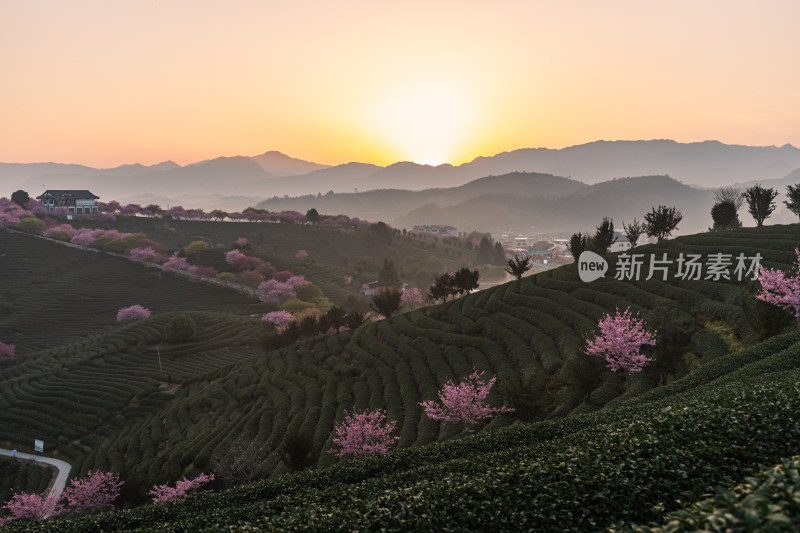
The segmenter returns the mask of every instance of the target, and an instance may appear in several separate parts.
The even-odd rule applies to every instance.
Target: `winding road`
[[[51,495],[57,498],[63,492],[71,468],[71,464],[61,460],[43,456],[17,452],[16,457],[18,459],[30,460],[41,463],[45,463],[54,466],[58,469],[58,474],[52,485],[51,491]],[[4,449],[0,448],[0,455],[12,457],[12,450]]]

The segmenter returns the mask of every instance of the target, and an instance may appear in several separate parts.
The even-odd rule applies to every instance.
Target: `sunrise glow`
[[[523,147],[562,147],[603,139],[669,138],[684,142],[714,139],[733,144],[800,144],[800,70],[792,68],[800,40],[795,24],[800,18],[800,4],[792,0],[713,2],[680,1],[659,3],[578,1],[570,3],[508,2],[501,5],[444,1],[395,4],[364,2],[284,4],[247,0],[224,5],[209,1],[139,2],[8,0],[0,6],[0,61],[5,82],[0,87],[0,162],[58,161],[108,167],[133,162],[153,164],[170,158],[182,165],[217,156],[255,155],[271,149],[327,165],[355,161],[383,164],[408,159],[431,164],[465,162],[475,157]]]

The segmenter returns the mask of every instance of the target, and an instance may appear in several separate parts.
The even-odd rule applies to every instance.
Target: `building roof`
[[[100,197],[95,195],[87,190],[47,190],[41,195],[36,197],[37,199],[50,198],[69,198],[92,199],[99,199]]]
[[[614,236],[613,243],[620,242],[628,242],[628,238],[623,234],[615,231]]]

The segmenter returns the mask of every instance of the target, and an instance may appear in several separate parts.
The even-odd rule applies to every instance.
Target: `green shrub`
[[[35,217],[23,217],[19,222],[16,227],[18,230],[29,233],[38,234],[42,232],[46,227],[45,223],[41,220]]]
[[[181,313],[174,317],[169,323],[166,328],[165,333],[166,340],[169,342],[185,342],[195,337],[197,329],[196,324],[193,318],[185,314]]]

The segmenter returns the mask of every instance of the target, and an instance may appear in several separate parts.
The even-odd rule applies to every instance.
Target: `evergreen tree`
[[[18,190],[11,194],[11,201],[18,204],[19,206],[24,207],[30,200],[29,194],[23,190]]]
[[[512,259],[508,260],[505,271],[516,278],[519,281],[524,274],[531,268],[531,257],[525,254],[517,255]]]
[[[800,217],[800,183],[795,185],[787,185],[787,194],[788,200],[783,202],[788,208],[791,212]]]
[[[501,244],[502,243],[497,242],[494,247],[492,259],[491,263],[494,265],[502,265],[506,264],[506,257],[505,252]]]
[[[479,244],[477,257],[476,262],[477,264],[481,265],[492,264],[492,259],[493,249],[491,244],[488,238],[484,236],[481,240]]]
[[[401,303],[402,292],[395,288],[384,288],[373,295],[371,306],[372,310],[381,314],[387,318],[389,318],[400,309]]]
[[[399,285],[400,281],[396,270],[393,261],[387,258],[384,258],[382,269],[378,272],[378,286],[383,287],[395,287]]]
[[[713,224],[712,230],[717,231],[722,230],[735,229],[741,227],[741,221],[739,220],[735,205],[729,201],[724,201],[716,204],[712,208],[711,213]]]
[[[587,236],[582,234],[579,232],[571,235],[570,241],[568,245],[568,249],[573,256],[576,262],[577,262],[580,256],[587,248],[589,244],[589,240]]]
[[[318,212],[315,208],[310,208],[307,212],[305,216],[307,221],[310,222],[314,223],[319,221],[320,220],[320,216]]]
[[[758,184],[747,189],[743,196],[747,200],[749,212],[760,228],[763,224],[764,220],[770,216],[776,207],[774,200],[778,193],[772,188],[764,188]]]
[[[330,308],[326,314],[327,321],[334,330],[338,333],[341,327],[345,324],[345,320],[347,312],[343,308],[335,305]]]
[[[614,229],[613,220],[607,216],[602,219],[601,225],[596,227],[596,232],[594,237],[592,238],[591,243],[592,247],[600,254],[606,254],[609,248],[614,241]]]
[[[454,275],[446,272],[440,275],[436,276],[427,293],[427,297],[434,302],[440,300],[447,301],[448,297],[457,293],[457,289],[455,285]]]
[[[455,272],[453,278],[455,286],[459,294],[463,294],[465,291],[468,295],[471,290],[477,289],[479,285],[479,273],[477,270],[471,271],[466,267],[462,267],[459,271]]]
[[[365,317],[364,313],[357,311],[351,311],[345,315],[344,320],[344,325],[352,330],[357,328],[363,324],[365,320]]]

